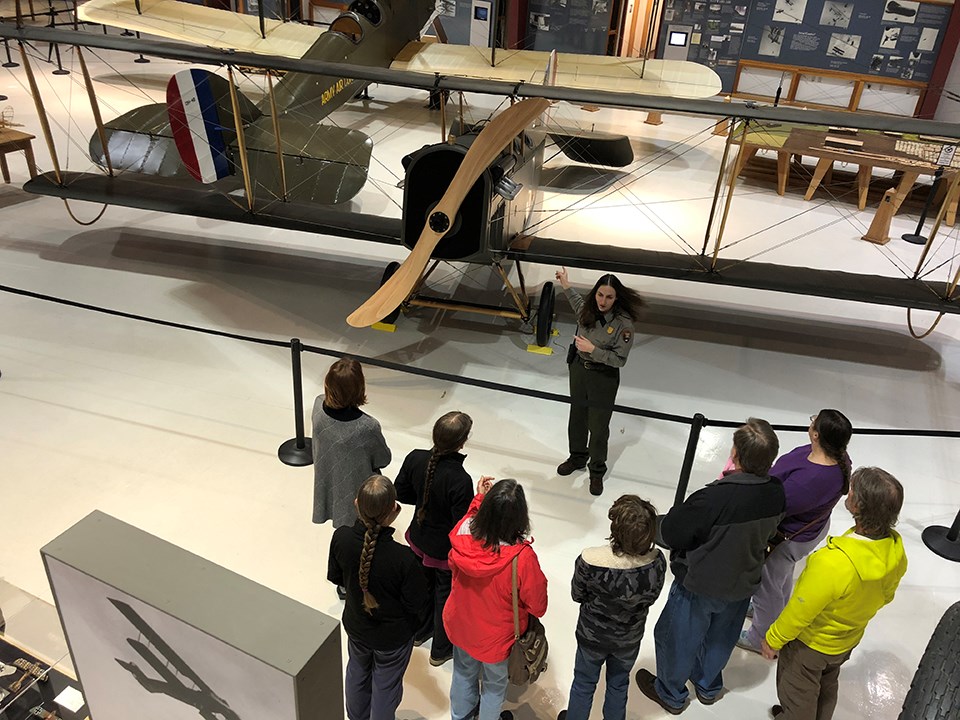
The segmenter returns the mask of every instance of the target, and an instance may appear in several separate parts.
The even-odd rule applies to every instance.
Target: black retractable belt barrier
[[[706,417],[700,413],[696,413],[693,417],[687,443],[679,478],[675,498],[674,505],[679,505],[684,501],[696,452],[700,434],[702,429],[706,423]]]
[[[292,364],[294,399],[294,409],[296,434],[295,438],[288,440],[281,444],[278,450],[278,457],[285,464],[293,466],[304,466],[312,464],[312,454],[311,439],[305,437],[304,429],[302,387],[301,361],[300,359],[302,347],[301,342],[297,337],[290,340],[292,359]]]
[[[926,528],[922,533],[922,538],[925,544],[929,549],[942,557],[960,563],[960,513],[959,511],[951,527],[937,526],[933,525]]]

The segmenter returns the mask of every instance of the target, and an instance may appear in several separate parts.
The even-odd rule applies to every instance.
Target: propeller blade
[[[495,117],[486,125],[470,147],[447,190],[431,214],[412,252],[392,277],[346,319],[352,327],[369,327],[397,308],[412,292],[440,241],[449,230],[465,197],[484,171],[510,142],[549,106],[549,102],[541,98],[531,98],[517,103]]]

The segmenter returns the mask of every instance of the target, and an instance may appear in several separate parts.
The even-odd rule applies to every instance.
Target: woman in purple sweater
[[[825,408],[812,418],[808,432],[810,444],[798,447],[779,458],[769,473],[782,481],[786,498],[785,515],[778,528],[778,538],[783,538],[764,562],[761,584],[752,599],[753,621],[749,630],[743,630],[737,646],[760,654],[760,642],[773,622],[784,609],[793,589],[795,565],[813,551],[828,534],[832,509],[848,491],[851,467],[846,451],[852,432],[851,423],[840,411]]]

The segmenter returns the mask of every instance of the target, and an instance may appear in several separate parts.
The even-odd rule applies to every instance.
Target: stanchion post
[[[960,510],[957,515],[951,527],[947,528],[943,526],[928,526],[922,533],[922,540],[928,548],[940,556],[955,562],[960,562]]]
[[[680,504],[685,500],[691,472],[701,431],[706,422],[705,416],[697,412],[693,417],[679,479],[674,504],[675,506]]]
[[[293,466],[304,466],[312,464],[312,456],[311,439],[304,436],[304,419],[302,388],[301,359],[302,343],[297,337],[290,340],[291,347],[296,437],[282,443],[278,450],[278,458],[285,464]]]

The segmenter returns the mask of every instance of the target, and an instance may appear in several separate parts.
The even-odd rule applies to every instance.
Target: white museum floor
[[[310,523],[312,470],[283,466],[276,447],[293,434],[289,352],[285,350],[148,324],[0,292],[0,495],[4,512],[0,577],[32,594],[51,600],[38,548],[97,508],[326,613],[338,615],[342,607],[324,576],[331,528]],[[21,157],[10,156],[14,184],[0,187],[0,284],[146,316],[260,338],[285,339],[446,372],[560,393],[567,387],[564,353],[574,322],[561,298],[556,352],[551,357],[524,352],[531,336],[509,322],[422,310],[400,320],[396,334],[348,328],[343,319],[375,286],[386,258],[403,259],[404,251],[360,242],[112,207],[89,228],[72,223],[59,200],[28,195],[17,187],[27,178]],[[665,412],[735,421],[753,414],[776,423],[802,424],[823,406],[842,409],[857,427],[960,429],[960,320],[948,316],[924,342],[909,338],[902,309],[626,276],[651,302],[621,383],[619,403]],[[379,419],[394,454],[390,476],[410,449],[428,446],[433,419],[452,408],[469,412],[475,420],[466,466],[474,476],[518,477],[528,492],[538,553],[550,582],[550,603],[545,622],[551,644],[550,670],[536,685],[507,699],[518,720],[551,719],[565,706],[573,665],[576,606],[569,597],[570,575],[578,550],[607,536],[606,508],[622,493],[640,493],[665,511],[672,501],[686,438],[686,427],[616,414],[612,429],[610,478],[600,499],[587,494],[585,474],[559,479],[554,468],[565,456],[565,406],[371,367],[367,374],[371,414]],[[929,552],[919,538],[924,526],[950,524],[960,503],[955,440],[855,437],[849,450],[855,465],[878,465],[897,475],[907,490],[900,526],[911,563],[894,602],[879,613],[842,673],[837,720],[895,718],[923,649],[942,612],[960,596],[960,567]],[[645,223],[672,224],[698,251],[724,139],[708,135],[713,120],[667,116],[660,127],[639,125],[639,114],[605,111],[592,115],[564,107],[565,121],[615,128],[628,124],[640,147],[664,148],[693,135],[696,148],[655,155],[656,173],[639,177],[629,189],[565,220],[564,237],[672,248]],[[796,187],[781,198],[768,186],[747,182],[735,198],[728,236],[732,242],[781,220],[788,222],[736,246],[742,258],[818,227],[817,231],[767,253],[762,260],[886,273],[898,262],[912,269],[920,250],[896,240],[883,249],[858,240],[872,216],[847,203],[805,202]],[[395,185],[400,157],[438,135],[400,121],[432,122],[420,96],[380,87],[370,115],[354,106],[335,116],[338,123],[362,127],[378,142],[374,185]],[[762,718],[775,699],[774,664],[736,649],[724,677],[729,693],[712,708],[692,703],[687,718]],[[73,112],[70,144],[61,136],[61,162],[74,171],[91,168],[82,153],[91,129],[78,71],[56,79],[43,64],[39,79],[59,128]],[[426,648],[414,652],[399,718],[447,718],[451,667],[430,668]],[[108,117],[144,101],[119,76],[135,73],[153,96],[162,91],[171,62],[137,66],[117,56],[92,64]],[[19,68],[0,73],[0,89],[34,141],[42,171],[50,167]],[[690,488],[710,482],[726,461],[730,432],[707,427],[699,445]],[[308,411],[330,360],[306,354],[303,387]],[[630,718],[666,716],[633,687],[627,711]],[[638,665],[654,668],[652,631],[666,592],[651,613]],[[366,211],[399,212],[393,201],[369,188],[358,201]],[[483,269],[471,271],[464,283],[494,299],[499,291]],[[527,268],[530,289],[552,277],[552,268]],[[909,211],[895,220],[894,234],[911,230],[917,218]],[[851,517],[839,506],[832,519],[834,532],[846,530]],[[100,207],[71,202],[79,219],[92,218]],[[574,282],[588,288],[597,275],[572,269]],[[781,434],[784,451],[804,442],[802,434]],[[566,206],[575,197],[544,197],[544,207]],[[952,255],[955,231],[940,248],[943,260]],[[490,101],[471,97],[473,113]],[[397,522],[402,531],[411,516],[408,508]]]

